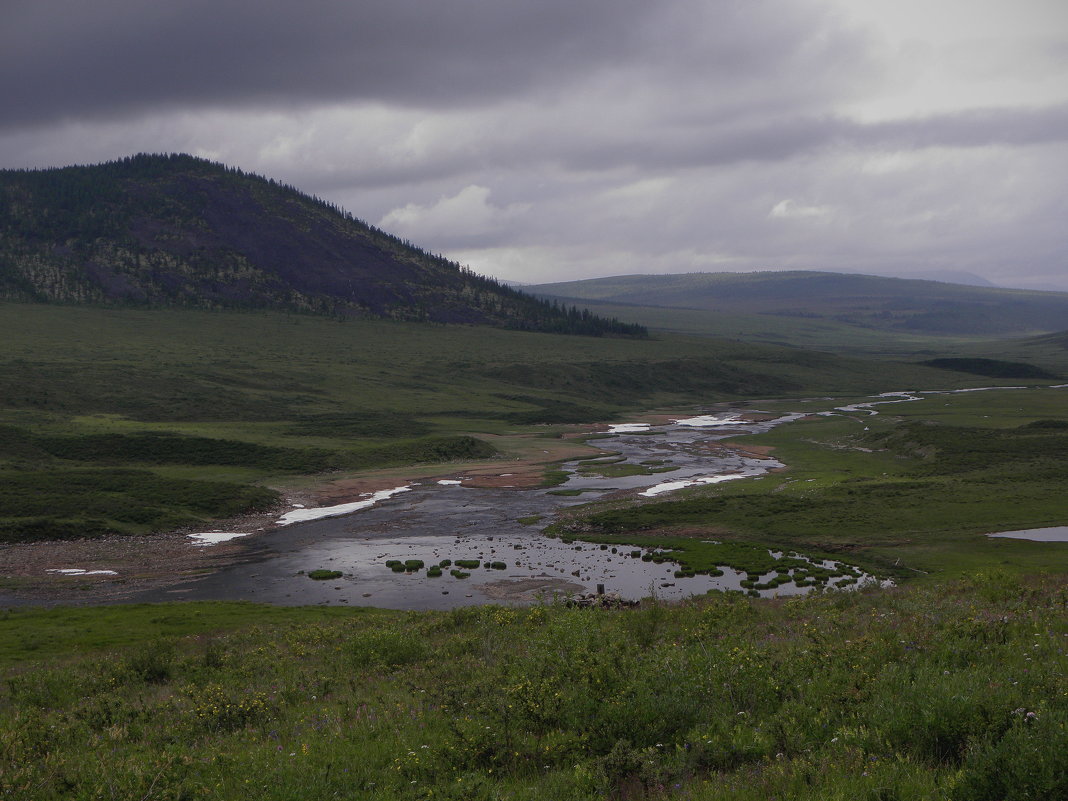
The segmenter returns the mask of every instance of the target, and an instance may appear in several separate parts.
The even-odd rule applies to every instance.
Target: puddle
[[[1021,539],[1042,542],[1068,542],[1068,526],[1058,526],[1042,528],[993,533],[986,535],[993,538],[1002,538]]]

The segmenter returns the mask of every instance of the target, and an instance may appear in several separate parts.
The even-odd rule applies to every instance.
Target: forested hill
[[[366,224],[330,204],[271,180],[186,155],[140,155],[105,164],[44,170],[0,170],[0,298],[26,301],[150,307],[181,306],[226,309],[275,309],[346,316],[496,325],[510,328],[593,335],[644,336],[646,330],[536,298],[472,272]]]

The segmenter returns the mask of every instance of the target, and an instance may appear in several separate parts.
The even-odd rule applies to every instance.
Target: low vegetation
[[[814,387],[852,392],[880,389],[886,380],[950,375],[944,371],[901,364],[874,365],[788,349],[723,342],[711,354],[707,340],[581,338],[468,327],[374,321],[342,321],[297,315],[179,310],[137,311],[0,303],[0,338],[6,345],[0,368],[0,479],[12,476],[0,514],[0,536],[7,540],[53,539],[109,533],[140,534],[261,509],[275,502],[277,489],[307,484],[307,476],[491,458],[518,433],[560,434],[554,426],[603,420],[658,404],[674,404]],[[134,471],[120,501],[107,493],[115,470]],[[546,486],[564,481],[566,470],[548,472]],[[30,511],[37,504],[55,511]]]
[[[340,578],[344,574],[340,571],[325,569],[317,569],[309,572],[308,577],[314,580],[328,580]]]
[[[248,798],[489,799],[769,799],[940,798],[955,801],[1019,801],[1068,795],[1063,763],[1068,727],[1066,594],[1060,581],[1026,581],[995,571],[953,582],[875,592],[831,592],[772,603],[719,594],[671,608],[655,604],[615,613],[544,605],[527,608],[478,607],[419,614],[340,609],[290,609],[215,604],[8,612],[0,619],[6,680],[0,691],[0,792],[5,798],[41,800],[91,797]]]

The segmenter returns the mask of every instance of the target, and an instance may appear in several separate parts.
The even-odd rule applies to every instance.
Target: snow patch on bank
[[[731,474],[699,477],[687,480],[680,480],[658,484],[640,493],[641,496],[650,497],[688,487],[700,485],[714,484],[737,479],[749,477],[748,473]]]
[[[714,415],[705,415],[687,418],[673,420],[674,424],[683,426],[694,427],[712,427],[737,424],[743,420],[740,416],[731,414],[725,417]]]
[[[215,531],[213,532],[202,532],[189,534],[188,537],[194,540],[193,545],[200,546],[208,546],[247,536],[250,532],[229,532]]]
[[[285,514],[277,520],[276,524],[282,526],[342,515],[368,508],[381,501],[410,490],[410,486],[407,485],[391,489],[379,491],[371,494],[367,499],[359,501],[327,507],[295,509]]]
[[[650,430],[651,425],[647,423],[628,423],[624,424],[610,425],[607,433],[612,434],[629,433],[642,432]]]

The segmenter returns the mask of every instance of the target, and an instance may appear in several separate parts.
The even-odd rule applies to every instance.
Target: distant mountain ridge
[[[105,164],[47,170],[0,170],[0,299],[102,305],[171,306],[230,309],[274,309],[343,316],[493,325],[520,329],[599,335],[644,336],[644,329],[541,300],[480,275],[357,220],[336,207],[273,181],[189,155],[140,155]]]
[[[631,275],[523,287],[525,291],[544,297],[611,304],[688,309],[727,313],[827,319],[866,328],[913,333],[948,335],[1007,335],[1059,331],[1068,326],[1068,293],[958,285],[937,281],[811,271],[743,273],[699,273],[664,275]]]

